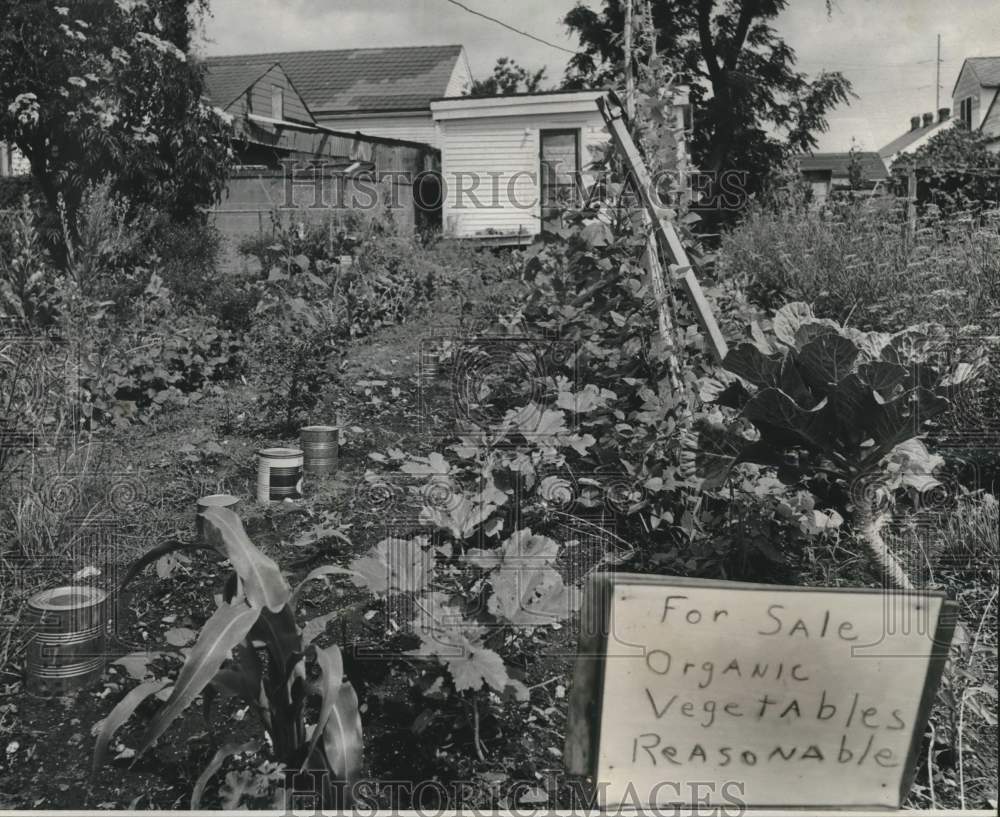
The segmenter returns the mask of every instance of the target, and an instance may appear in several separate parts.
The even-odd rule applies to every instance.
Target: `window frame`
[[[284,86],[271,83],[271,115],[273,119],[280,120],[284,120]]]
[[[576,165],[573,170],[574,176],[572,187],[577,198],[577,203],[580,203],[582,191],[579,183],[582,178],[582,128],[564,127],[566,128],[540,128],[538,132],[538,176],[539,222],[541,229],[545,228],[545,217],[546,203],[545,198],[546,164],[544,154],[544,142],[546,136],[573,135],[575,142],[575,155]]]

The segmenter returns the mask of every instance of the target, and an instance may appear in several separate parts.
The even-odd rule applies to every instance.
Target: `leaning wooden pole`
[[[672,223],[656,200],[652,177],[639,150],[631,136],[621,102],[612,91],[604,98],[598,99],[597,103],[617,148],[621,153],[630,172],[630,178],[643,205],[650,218],[652,230],[659,252],[659,257],[672,265],[682,282],[714,358],[720,364],[728,352],[728,347],[698,280],[683,244]],[[654,282],[654,295],[662,308],[667,308],[666,287],[661,274],[658,285]]]

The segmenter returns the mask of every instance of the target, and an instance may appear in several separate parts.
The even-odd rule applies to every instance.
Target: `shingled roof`
[[[1000,87],[1000,56],[994,57],[971,57],[965,59],[957,77],[952,93],[954,96],[955,89],[962,74],[968,65],[973,72],[982,87]]]
[[[948,119],[942,121],[935,121],[929,125],[910,130],[890,142],[878,151],[879,155],[884,159],[894,156],[918,140],[943,128],[949,128],[954,124],[954,120]]]
[[[280,64],[312,112],[318,114],[429,109],[430,101],[445,96],[455,67],[462,54],[462,45],[284,52],[209,57],[206,61],[212,74],[220,70],[237,72],[238,67]]]
[[[847,177],[849,173],[851,154],[843,151],[843,153],[816,153],[810,156],[799,156],[799,163],[800,171],[831,171],[832,177]],[[860,152],[856,154],[861,164],[863,179],[870,181],[874,181],[888,178],[888,171],[881,157],[875,152]]]
[[[205,78],[205,95],[215,104],[224,109],[230,105],[275,65],[277,61],[255,61],[224,63],[214,63],[208,60]]]

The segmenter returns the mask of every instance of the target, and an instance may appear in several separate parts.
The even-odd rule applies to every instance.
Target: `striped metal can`
[[[205,541],[206,525],[203,515],[208,508],[215,507],[227,508],[234,511],[240,501],[238,497],[226,494],[214,494],[202,497],[197,500],[197,506],[195,522],[196,530],[199,541]]]
[[[257,500],[262,503],[287,499],[300,499],[302,495],[303,463],[304,457],[302,450],[293,448],[270,448],[258,451],[258,469]]]
[[[326,476],[331,474],[336,470],[339,453],[339,428],[335,426],[323,425],[304,426],[300,432],[300,442],[304,455],[304,471],[307,475],[316,476]]]
[[[25,674],[26,689],[29,693],[42,696],[60,696],[97,683],[103,674],[107,659],[107,637],[109,625],[108,594],[103,590],[91,585],[58,587],[40,592],[30,598],[27,605],[28,641]]]

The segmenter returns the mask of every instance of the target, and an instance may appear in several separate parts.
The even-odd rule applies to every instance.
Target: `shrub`
[[[30,325],[39,328],[49,325],[52,319],[51,294],[56,275],[50,263],[35,225],[35,216],[27,195],[22,199],[20,208],[9,218],[7,227],[0,236],[0,319],[25,326]]]
[[[890,200],[881,202],[834,203],[823,209],[791,207],[776,211],[758,206],[750,209],[739,226],[723,236],[719,262],[719,276],[743,283],[752,299],[770,310],[798,300],[813,303],[817,314],[867,330],[897,331],[913,324],[928,321],[952,325],[991,320],[1000,316],[1000,231],[995,220],[977,225],[948,218],[932,208],[921,218],[913,240],[908,237],[902,210]]]
[[[179,305],[191,308],[202,309],[218,316],[219,303],[225,303],[225,298],[220,298],[219,290],[224,285],[219,279],[216,268],[222,241],[221,235],[214,227],[196,220],[183,223],[167,222],[152,232],[149,248],[159,256],[157,267],[165,285],[175,297]]]
[[[24,197],[31,196],[37,192],[33,178],[29,176],[10,176],[8,177],[0,177],[0,210],[18,208]]]
[[[989,148],[989,137],[960,125],[939,131],[924,145],[912,154],[902,154],[892,165],[892,177],[898,194],[906,195],[909,173],[914,172],[917,180],[917,199],[922,206],[933,205],[950,214],[973,213],[1000,206],[1000,157]]]

